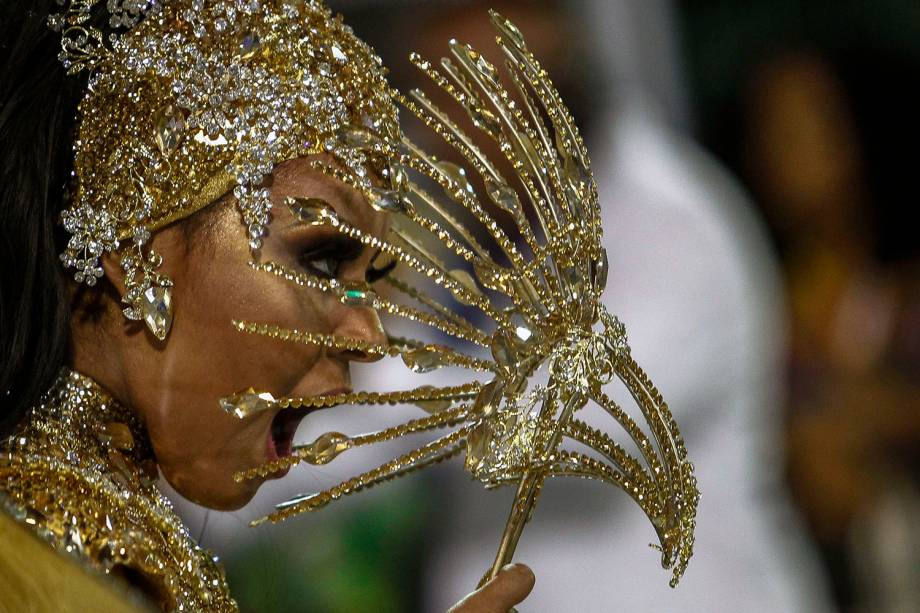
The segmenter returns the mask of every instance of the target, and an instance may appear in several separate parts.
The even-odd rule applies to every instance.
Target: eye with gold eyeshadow
[[[346,237],[336,236],[325,236],[315,240],[300,248],[298,259],[301,266],[306,272],[328,279],[336,278],[339,274],[342,264],[355,259],[359,257],[363,246],[360,242]]]
[[[327,279],[331,279],[339,277],[343,265],[359,258],[364,247],[360,242],[346,237],[336,236],[327,236],[312,242],[300,249],[298,257],[299,263],[304,271]],[[394,269],[397,263],[394,259],[385,257],[378,251],[374,256],[365,274],[365,280],[369,283],[374,283],[382,279]]]

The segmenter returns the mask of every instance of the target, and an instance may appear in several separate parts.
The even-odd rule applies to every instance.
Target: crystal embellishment
[[[235,415],[241,419],[274,407],[276,402],[275,398],[268,392],[257,393],[253,388],[249,388],[244,392],[238,393],[220,400],[221,407],[226,411]]]
[[[348,282],[343,284],[341,288],[340,299],[342,303],[351,306],[355,306],[372,307],[377,296],[375,292],[364,282]]]
[[[334,459],[341,453],[351,447],[351,442],[349,437],[338,432],[328,432],[321,435],[312,443],[299,448],[295,451],[307,462],[314,465],[321,465],[326,464]]]
[[[184,116],[180,110],[172,105],[168,105],[162,109],[157,118],[156,125],[155,141],[161,153],[165,156],[169,156],[174,153],[181,141],[181,137],[186,125]]]
[[[309,225],[322,225],[326,218],[334,217],[334,212],[330,206],[326,201],[316,198],[311,198],[290,197],[285,200],[292,213],[299,221]]]
[[[140,306],[144,320],[151,332],[161,341],[165,339],[172,325],[172,315],[171,288],[157,286],[149,288],[143,293]]]
[[[436,351],[425,347],[422,347],[405,352],[402,355],[403,362],[414,372],[419,373],[425,373],[430,372],[443,366],[443,361],[440,354]]]

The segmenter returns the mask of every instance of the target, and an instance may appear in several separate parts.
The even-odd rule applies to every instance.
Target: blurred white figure
[[[806,537],[790,507],[780,475],[784,340],[783,295],[774,260],[748,198],[716,162],[669,126],[685,120],[669,3],[662,0],[595,0],[570,4],[584,9],[584,20],[597,40],[597,56],[607,63],[609,90],[616,93],[589,144],[604,214],[605,242],[611,267],[604,303],[626,324],[633,355],[660,389],[681,427],[702,491],[694,556],[677,590],[667,587],[668,573],[657,568],[658,554],[645,545],[657,541],[648,520],[626,495],[606,485],[562,479],[548,481],[532,522],[526,528],[515,558],[533,567],[538,583],[520,611],[652,611],[776,613],[831,611],[824,580],[808,548]],[[478,484],[467,482],[450,487],[442,542],[434,543],[427,610],[444,611],[457,596],[473,588],[492,560],[512,493],[484,494]]]

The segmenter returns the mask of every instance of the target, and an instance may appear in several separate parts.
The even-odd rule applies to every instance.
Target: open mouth
[[[285,409],[278,412],[273,419],[271,425],[269,445],[269,461],[292,455],[293,439],[300,422],[306,415],[308,411],[304,409]]]
[[[287,408],[278,411],[273,418],[267,443],[267,453],[269,462],[293,455],[293,440],[297,429],[302,419],[310,413],[321,409],[314,408],[310,409],[302,408]],[[343,386],[320,394],[320,396],[331,396],[350,393],[352,389]],[[280,470],[273,474],[272,478],[280,478],[287,474],[289,467]]]

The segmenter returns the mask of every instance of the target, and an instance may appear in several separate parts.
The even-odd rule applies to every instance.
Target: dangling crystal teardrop
[[[159,286],[149,287],[142,295],[140,307],[145,323],[157,339],[164,341],[171,327],[172,321],[171,288]]]

